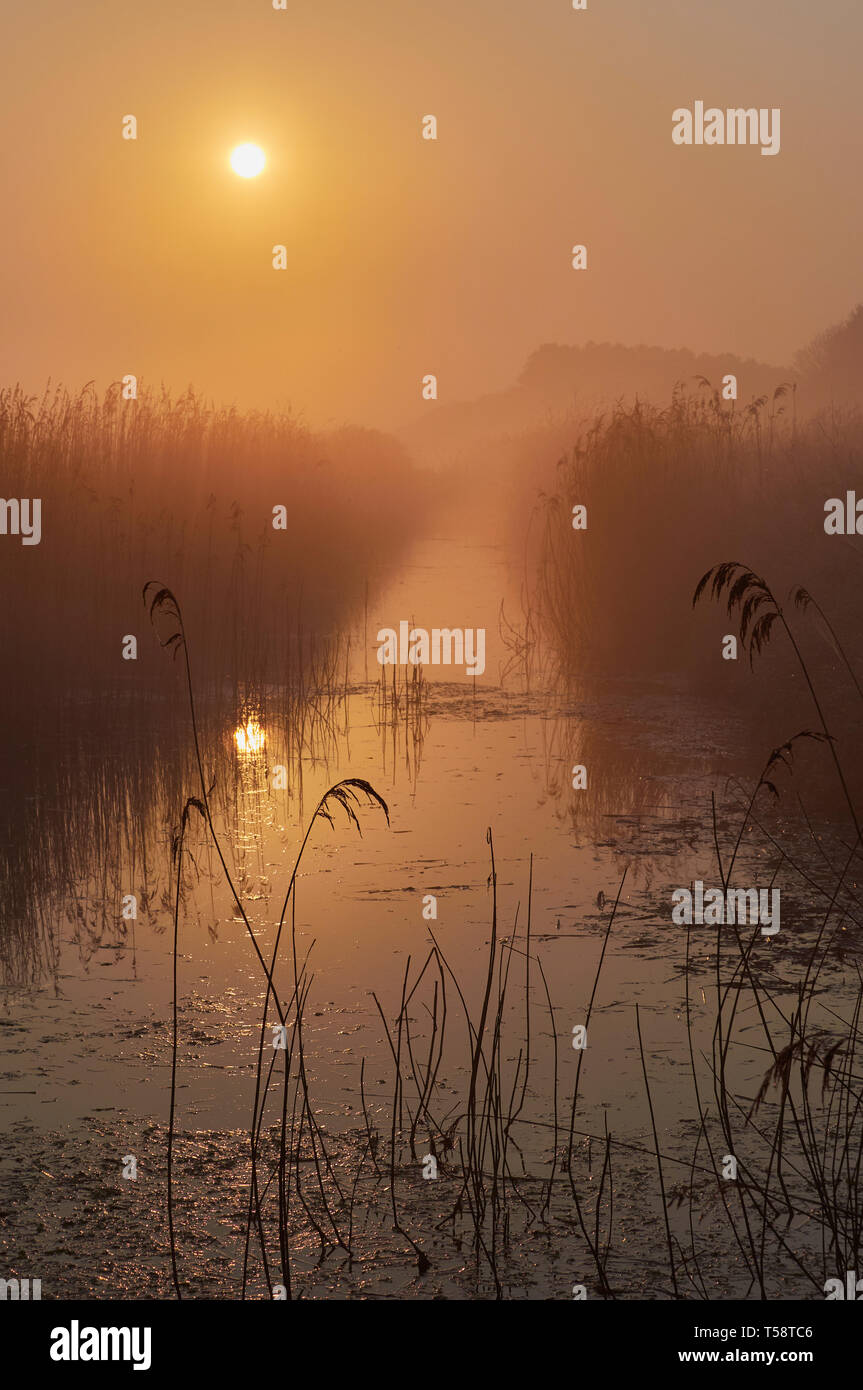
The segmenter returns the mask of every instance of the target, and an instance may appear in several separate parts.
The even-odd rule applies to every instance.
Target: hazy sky
[[[417,414],[423,374],[437,373],[442,399],[464,398],[508,384],[539,343],[605,340],[728,351],[783,363],[797,346],[861,300],[861,120],[858,105],[863,8],[858,0],[590,0],[584,13],[562,0],[293,0],[282,13],[267,0],[2,0],[2,169],[0,382],[106,384],[128,372],[178,389],[192,383],[221,403],[292,406],[312,423],[393,423]],[[772,159],[755,148],[675,147],[671,111],[700,100],[711,106],[781,107],[781,153]],[[261,144],[270,162],[258,180],[239,180],[228,167],[229,150],[244,139]],[[589,270],[571,270],[570,247],[587,243]],[[438,142],[421,140],[421,117],[437,116]],[[125,114],[138,117],[138,140],[120,138]],[[271,249],[287,246],[288,270],[272,270]]]

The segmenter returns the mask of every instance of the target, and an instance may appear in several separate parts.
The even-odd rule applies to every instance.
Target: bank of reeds
[[[834,618],[840,626],[855,611],[846,578],[857,539],[824,535],[825,501],[855,487],[863,449],[863,420],[854,412],[804,421],[795,417],[793,385],[778,386],[772,397],[742,403],[724,401],[710,382],[679,389],[665,408],[648,404],[620,407],[596,418],[559,462],[554,483],[540,499],[528,524],[523,612],[511,622],[510,643],[515,663],[532,683],[567,690],[581,677],[623,674],[628,680],[671,674],[718,687],[735,681],[735,667],[717,660],[722,631],[708,614],[690,614],[686,597],[710,554],[758,554],[782,593],[803,570],[814,589],[835,599]],[[573,529],[573,507],[586,506],[587,529]]]
[[[5,906],[0,955],[9,983],[35,978],[54,957],[63,898],[76,897],[81,915],[63,925],[65,938],[80,932],[82,949],[123,925],[110,908],[119,891],[145,893],[154,845],[169,832],[165,807],[175,807],[190,774],[186,714],[173,698],[173,677],[144,638],[139,598],[141,574],[158,573],[184,596],[184,617],[195,642],[199,717],[210,747],[255,712],[290,772],[290,794],[301,796],[304,763],[331,738],[346,679],[351,627],[416,530],[418,481],[399,445],[374,431],[345,429],[317,435],[290,416],[212,408],[191,390],[178,397],[141,386],[136,399],[125,400],[118,382],[100,397],[90,385],[75,395],[59,387],[32,398],[18,388],[0,389],[0,465],[3,497],[41,499],[41,542],[30,547],[8,534],[0,547],[0,582],[9,599],[0,613],[0,642],[13,677],[3,685],[3,719],[12,736],[0,796],[0,888]],[[93,882],[94,862],[110,877],[122,864],[124,883]],[[128,637],[138,640],[136,659],[124,659]],[[222,775],[217,795],[228,797],[230,777]]]

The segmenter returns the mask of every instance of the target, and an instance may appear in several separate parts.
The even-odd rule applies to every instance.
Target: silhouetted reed
[[[291,1297],[290,1244],[288,1222],[289,1155],[299,1154],[304,1126],[309,1132],[320,1193],[328,1220],[338,1244],[345,1245],[323,1184],[322,1163],[344,1201],[328,1158],[324,1137],[311,1106],[303,1053],[302,1022],[308,987],[305,961],[299,968],[294,917],[297,874],[312,831],[319,818],[333,825],[333,813],[339,808],[359,831],[361,827],[356,811],[362,797],[381,808],[389,821],[387,804],[366,780],[353,778],[343,779],[323,794],[302,840],[288,884],[275,934],[270,965],[265,959],[226,860],[210,806],[215,784],[206,773],[188,640],[180,604],[170,589],[151,581],[143,588],[144,601],[157,627],[161,646],[176,655],[182,654],[195,763],[198,771],[199,794],[185,800],[179,829],[172,842],[172,858],[176,863],[176,892],[174,906],[171,1088],[167,1162],[167,1195],[171,1261],[175,1292],[181,1299],[173,1213],[173,1155],[178,1047],[178,992],[177,970],[183,851],[189,814],[195,809],[204,820],[228,886],[266,980],[258,1053],[250,1138],[251,1175],[243,1270],[242,1296],[246,1294],[250,1237],[253,1226],[258,1236],[263,1270],[269,1294],[273,1293],[261,1207],[267,1189],[260,1186],[258,1165],[265,1108],[278,1052],[285,1053],[278,1166],[278,1231],[285,1295]],[[291,953],[294,984],[287,1001],[283,1000],[275,980],[281,938],[289,906],[292,910]],[[273,1058],[264,1080],[263,1061],[270,1002],[278,1016],[279,1046],[273,1043]],[[302,1100],[298,1125],[295,1105],[289,1120],[288,1105],[292,1063],[297,1060],[297,1093],[302,1087]],[[301,1192],[298,1162],[294,1182],[305,1211],[325,1247],[326,1237]],[[287,1042],[288,1027],[292,1034],[290,1048]]]

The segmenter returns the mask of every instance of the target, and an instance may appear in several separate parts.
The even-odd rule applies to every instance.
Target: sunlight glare
[[[234,736],[238,751],[242,755],[249,756],[260,751],[264,748],[266,740],[264,730],[258,721],[250,718],[245,724],[241,724],[235,731]]]
[[[251,178],[257,176],[265,166],[265,157],[263,151],[256,145],[249,143],[243,143],[233,150],[230,157],[231,166],[235,173],[244,178]]]

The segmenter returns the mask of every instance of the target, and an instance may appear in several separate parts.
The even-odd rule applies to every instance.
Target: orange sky
[[[8,0],[2,19],[3,216],[0,220],[0,380],[39,389],[49,375],[74,387],[94,377],[100,387],[128,372],[179,389],[191,382],[221,403],[289,405],[315,425],[345,421],[389,425],[417,415],[422,375],[437,373],[442,400],[463,398],[507,385],[539,343],[608,340],[740,353],[782,363],[804,341],[862,300],[859,75],[863,10],[856,0],[657,0],[588,0],[588,11],[574,13],[567,0],[291,0],[283,13],[266,0],[82,0],[80,5]],[[680,148],[671,142],[671,111],[699,99],[718,106],[781,107],[782,149],[774,159],[755,148]],[[229,149],[245,139],[261,144],[270,162],[259,180],[239,180],[228,168]],[[589,271],[572,271],[569,252],[575,241],[588,244]],[[139,119],[138,141],[121,140],[121,120],[129,112]],[[438,117],[438,142],[420,139],[421,117]],[[287,245],[289,269],[270,268],[274,243]]]

